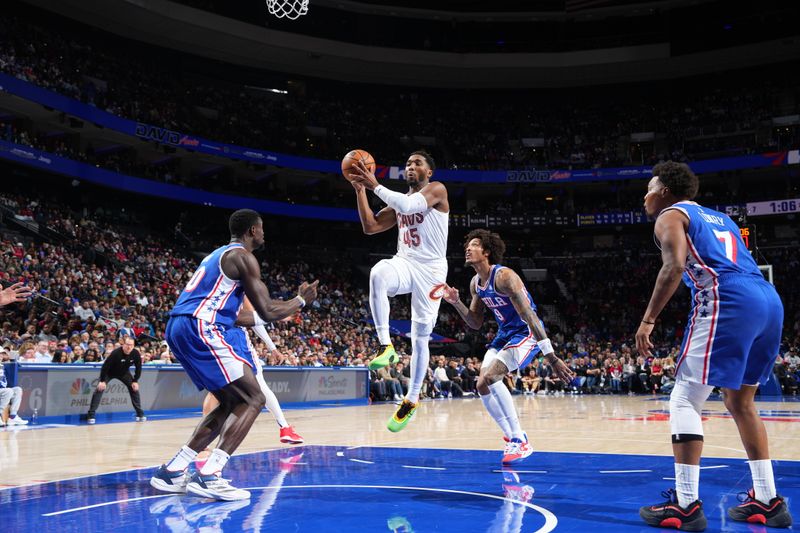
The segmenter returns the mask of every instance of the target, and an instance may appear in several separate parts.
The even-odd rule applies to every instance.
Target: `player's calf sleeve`
[[[701,414],[704,403],[713,389],[713,386],[687,381],[678,381],[675,385],[671,394],[669,406],[670,414],[670,424],[673,443],[685,442],[696,440],[703,440],[703,430]]]
[[[409,391],[406,397],[410,402],[415,403],[418,401],[420,390],[426,374],[430,359],[429,344],[430,334],[433,328],[433,324],[412,321],[411,327],[412,353],[410,375]]]

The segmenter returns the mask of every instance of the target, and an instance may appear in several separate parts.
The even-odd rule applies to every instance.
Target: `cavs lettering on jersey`
[[[428,207],[424,212],[411,214],[396,214],[398,230],[397,255],[409,259],[423,262],[446,261],[446,253],[449,223],[449,214],[439,211],[434,207]]]
[[[743,384],[752,385],[765,381],[771,371],[774,355],[779,348],[783,315],[783,307],[774,287],[764,279],[741,237],[739,228],[727,215],[690,201],[681,201],[663,211],[678,210],[690,220],[685,236],[687,247],[683,277],[684,282],[691,290],[692,307],[676,368],[677,379],[737,389]]]
[[[221,259],[226,252],[238,248],[243,248],[243,244],[233,243],[221,247],[205,257],[179,297],[177,302],[170,316],[188,315],[209,323],[216,324],[226,327],[233,327],[244,298],[244,292],[239,281],[230,279],[221,270]]]
[[[510,297],[497,291],[495,287],[495,279],[498,272],[506,267],[499,265],[493,265],[485,285],[481,285],[479,279],[476,285],[476,293],[486,307],[492,311],[499,326],[497,334],[489,347],[501,349],[511,342],[516,342],[531,335],[528,325],[522,319],[514,307]],[[527,289],[525,293],[532,310],[536,312],[536,307]]]

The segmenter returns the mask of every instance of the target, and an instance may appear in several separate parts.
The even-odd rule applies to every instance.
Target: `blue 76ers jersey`
[[[739,228],[726,214],[701,206],[695,202],[685,201],[677,203],[664,211],[672,209],[679,210],[689,218],[687,237],[688,252],[682,281],[693,291],[711,289],[721,275],[729,274],[753,275],[763,279],[757,265],[742,240]]]
[[[239,281],[228,278],[222,271],[220,263],[224,254],[230,250],[243,247],[239,242],[220,247],[204,258],[178,299],[170,314],[171,316],[188,315],[207,322],[217,324],[227,328],[233,327],[244,299],[244,291]]]
[[[476,293],[486,307],[492,311],[499,326],[496,338],[491,342],[491,347],[500,349],[508,343],[512,338],[520,336],[526,337],[531,334],[527,325],[522,319],[514,307],[510,297],[496,291],[495,286],[495,279],[497,272],[506,267],[499,265],[493,265],[488,279],[485,285],[481,286],[478,278],[476,285]],[[536,307],[529,293],[526,289],[526,295],[532,309],[536,312]]]

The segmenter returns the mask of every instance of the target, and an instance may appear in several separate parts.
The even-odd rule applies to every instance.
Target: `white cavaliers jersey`
[[[420,262],[437,262],[446,261],[446,254],[449,225],[449,213],[440,212],[434,207],[429,207],[424,212],[407,215],[396,213],[398,230],[397,256]]]

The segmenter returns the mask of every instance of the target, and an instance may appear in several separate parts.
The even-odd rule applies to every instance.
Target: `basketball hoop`
[[[308,8],[309,0],[266,0],[269,13],[279,18],[286,18],[292,20],[294,20],[308,13]]]

